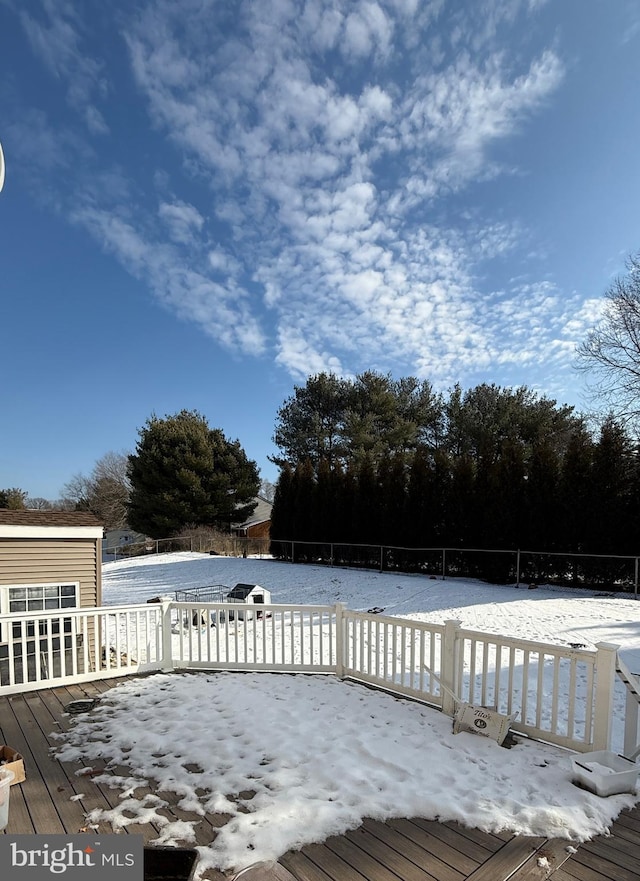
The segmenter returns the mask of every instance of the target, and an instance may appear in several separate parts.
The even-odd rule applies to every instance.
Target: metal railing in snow
[[[616,646],[601,642],[594,651],[518,639],[464,629],[457,620],[439,624],[349,610],[342,606],[235,603],[181,602],[168,600],[140,605],[78,609],[41,613],[15,613],[0,616],[0,695],[56,685],[152,671],[220,670],[331,673],[421,700],[453,716],[459,703],[483,705],[515,718],[511,728],[527,735],[583,752],[611,748],[614,703],[622,704],[616,692],[618,662]],[[637,745],[638,702],[628,700],[625,748]]]

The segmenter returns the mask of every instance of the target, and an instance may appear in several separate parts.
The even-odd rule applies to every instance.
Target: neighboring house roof
[[[70,535],[89,538],[101,538],[103,534],[103,526],[93,514],[79,511],[67,512],[39,511],[0,509],[0,537],[6,537],[22,535],[26,537],[43,537],[49,535],[59,537]]]
[[[272,503],[259,496],[252,500],[257,502],[256,508],[247,520],[241,523],[235,523],[233,524],[235,528],[245,528],[271,520]]]

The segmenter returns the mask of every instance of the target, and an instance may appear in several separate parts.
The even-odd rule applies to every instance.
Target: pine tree
[[[559,499],[558,536],[558,546],[574,553],[584,552],[588,544],[589,534],[590,505],[592,500],[591,481],[594,443],[585,428],[579,428],[570,437],[561,467]]]
[[[140,432],[135,454],[129,456],[128,475],[131,485],[127,516],[130,527],[153,538],[171,537],[188,525],[202,525],[229,530],[232,522],[240,522],[248,517],[254,508],[259,485],[258,471],[255,463],[247,458],[238,441],[228,441],[220,429],[210,429],[205,418],[197,412],[184,410],[179,413],[162,419],[152,415]]]
[[[526,540],[530,548],[542,551],[546,550],[551,551],[558,548],[558,531],[560,519],[558,515],[560,508],[560,478],[561,472],[559,459],[552,445],[545,439],[534,444],[529,462],[526,488],[527,492],[528,535]]]
[[[635,458],[632,445],[624,429],[613,417],[608,417],[602,426],[598,440],[594,448],[590,483],[592,495],[589,507],[591,513],[590,522],[589,548],[592,553],[613,554],[635,553],[635,530],[629,516],[632,509],[632,489],[634,484]]]
[[[271,539],[271,553],[275,556],[281,556],[288,557],[290,550],[289,542],[293,539],[293,519],[294,513],[293,490],[293,470],[289,464],[285,463],[281,469],[275,490],[272,510],[270,531]]]
[[[431,489],[429,455],[425,447],[421,446],[414,454],[410,468],[407,486],[405,518],[407,540],[410,547],[426,547],[430,545],[432,538],[430,532],[431,523],[430,508],[432,501],[429,495]]]
[[[400,546],[406,543],[405,511],[406,507],[406,472],[404,455],[398,453],[383,456],[378,466],[377,476],[379,505],[378,536],[381,544]]]

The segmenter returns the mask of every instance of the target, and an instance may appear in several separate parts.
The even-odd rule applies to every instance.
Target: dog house
[[[271,595],[269,591],[259,585],[239,583],[226,594],[223,601],[229,603],[255,604],[260,607],[271,602]],[[219,623],[231,622],[235,620],[251,620],[254,616],[253,611],[243,610],[239,610],[237,613],[230,610],[226,612],[224,610],[214,614],[214,620]],[[259,618],[263,615],[259,608],[254,615]]]
[[[239,583],[225,596],[225,602],[251,603],[260,604],[267,604],[271,603],[271,595],[268,590],[256,584],[251,584]]]

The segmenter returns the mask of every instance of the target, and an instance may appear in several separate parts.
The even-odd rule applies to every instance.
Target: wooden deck
[[[610,837],[600,837],[581,846],[575,854],[567,852],[567,842],[502,834],[490,834],[453,823],[441,823],[416,818],[390,820],[384,823],[367,819],[359,829],[282,856],[280,863],[300,881],[508,881],[640,881],[640,807],[622,815],[615,824]],[[120,803],[119,792],[96,782],[91,775],[77,775],[78,765],[61,763],[51,757],[50,748],[56,744],[50,732],[66,729],[72,719],[63,710],[70,700],[102,694],[118,681],[109,681],[48,689],[0,698],[0,741],[20,751],[25,759],[27,780],[12,787],[8,833],[74,833],[85,831],[108,834],[113,831],[109,823],[88,831],[86,813],[95,808],[108,809]],[[200,821],[195,828],[198,844],[209,844],[226,818],[213,814],[200,819],[173,806],[162,811],[167,817]],[[146,842],[157,837],[159,829],[154,826],[137,824],[128,827],[128,832],[142,834]],[[210,870],[202,876],[209,881],[222,881],[229,876]],[[171,803],[173,794],[162,792],[161,797]],[[138,788],[136,798],[146,794]],[[92,761],[92,767],[99,771],[99,764]]]

